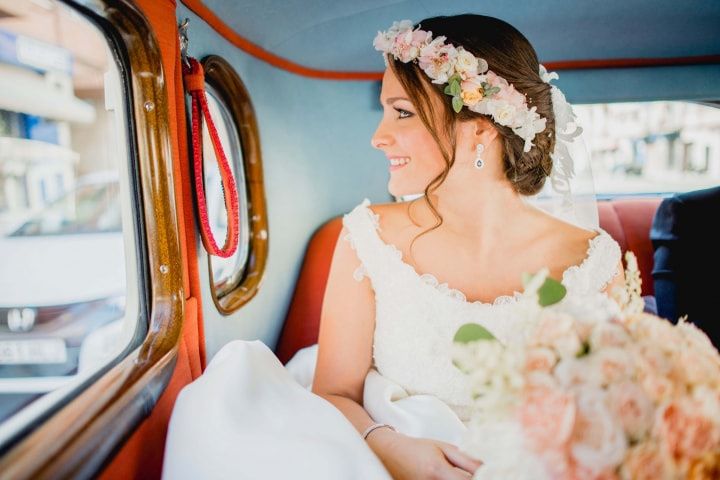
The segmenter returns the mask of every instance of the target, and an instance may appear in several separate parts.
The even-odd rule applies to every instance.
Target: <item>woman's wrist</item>
[[[367,437],[365,440],[372,450],[377,454],[383,451],[387,451],[392,443],[397,440],[397,439],[401,434],[390,428],[379,428],[373,430]]]
[[[396,431],[394,427],[388,424],[378,423],[377,423],[370,425],[362,434],[363,440],[367,440],[368,436],[377,430],[385,428],[394,431]]]

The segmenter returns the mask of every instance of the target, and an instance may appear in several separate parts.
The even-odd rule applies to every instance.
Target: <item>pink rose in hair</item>
[[[432,80],[433,83],[439,84],[446,83],[451,75],[455,65],[458,53],[454,46],[450,45],[443,45],[442,43],[446,37],[438,37],[422,49],[419,59],[419,64],[421,68]]]
[[[397,36],[395,40],[394,50],[397,56],[403,63],[407,63],[419,57],[422,48],[430,37],[431,33],[420,30],[410,30],[405,33]]]

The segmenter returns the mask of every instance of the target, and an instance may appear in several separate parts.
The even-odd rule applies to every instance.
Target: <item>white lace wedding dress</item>
[[[236,341],[227,345],[214,357],[201,377],[182,391],[176,403],[168,434],[163,478],[334,478],[388,478],[387,473],[348,421],[331,405],[308,391],[312,378],[316,350],[312,347],[301,352],[284,368],[262,343]],[[498,297],[493,303],[468,302],[462,293],[438,282],[431,274],[419,274],[403,260],[400,250],[383,242],[379,234],[379,217],[369,208],[370,202],[366,199],[343,218],[347,236],[362,264],[353,275],[359,282],[367,275],[375,292],[376,310],[373,359],[374,366],[365,381],[364,407],[376,421],[393,424],[403,433],[457,443],[463,435],[471,401],[468,385],[462,373],[452,365],[450,350],[454,334],[462,324],[473,322],[482,324],[504,343],[518,335],[517,316],[513,314],[518,295]],[[562,280],[570,295],[600,292],[616,275],[621,253],[618,245],[606,232],[600,231],[589,243],[586,257],[582,263],[565,270]]]

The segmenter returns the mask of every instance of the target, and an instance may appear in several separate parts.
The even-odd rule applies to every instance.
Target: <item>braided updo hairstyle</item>
[[[534,137],[534,145],[529,152],[523,152],[524,140],[513,132],[511,128],[498,124],[489,116],[474,112],[465,107],[457,114],[452,108],[451,97],[443,93],[444,85],[433,84],[430,79],[415,62],[403,63],[388,55],[388,63],[417,108],[419,117],[439,146],[446,164],[443,172],[425,188],[425,198],[432,210],[437,213],[426,197],[443,182],[455,160],[455,122],[483,117],[492,123],[499,133],[503,147],[503,164],[505,175],[517,192],[523,195],[533,195],[541,190],[552,169],[551,153],[555,146],[555,119],[552,106],[550,85],[542,81],[539,75],[539,62],[536,52],[524,35],[511,25],[499,19],[481,15],[465,14],[463,15],[434,17],[423,20],[414,27],[432,32],[433,37],[446,36],[445,43],[460,46],[475,56],[486,60],[490,69],[515,87],[515,89],[526,96],[528,108],[536,107],[539,115],[546,119],[546,129]],[[442,99],[443,112],[434,112],[428,95],[436,95]]]

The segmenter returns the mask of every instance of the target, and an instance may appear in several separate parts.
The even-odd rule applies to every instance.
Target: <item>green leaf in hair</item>
[[[463,106],[463,102],[461,98],[458,96],[454,96],[452,101],[452,105],[455,112],[458,113],[460,112]]]

